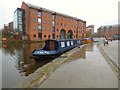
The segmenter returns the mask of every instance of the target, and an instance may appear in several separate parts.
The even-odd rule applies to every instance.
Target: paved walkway
[[[39,87],[40,88],[118,88],[118,79],[117,77],[106,61],[103,57],[96,45],[95,45],[93,49],[93,51],[86,52],[86,57],[82,59],[78,59],[70,62],[68,62],[62,65],[46,79]]]
[[[102,46],[104,45],[101,46],[104,51],[104,52],[112,61],[116,66],[117,67],[119,67],[120,68],[119,64],[118,66],[118,61],[120,58],[120,56],[118,56],[118,52],[120,49],[120,48],[117,47],[120,47],[120,41],[116,40],[117,41],[111,41],[113,42],[109,41],[109,45]]]

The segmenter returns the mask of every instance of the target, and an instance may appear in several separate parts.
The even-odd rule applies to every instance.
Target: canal
[[[35,72],[35,70],[36,70],[46,64],[52,60],[43,60],[37,61],[32,58],[30,58],[31,52],[35,49],[40,49],[44,47],[44,43],[30,43],[26,44],[16,43],[17,44],[13,43],[5,44],[3,43],[1,48],[0,46],[0,52],[2,52],[2,88],[9,88],[13,86],[21,80],[25,78],[31,74]],[[77,58],[86,58],[86,54],[84,53],[89,52],[94,50],[94,45],[92,42],[91,44],[87,44],[86,47],[81,48],[81,53],[82,53],[80,57]],[[74,57],[73,59],[75,59]]]
[[[29,43],[25,44],[19,43],[3,43],[0,48],[0,52],[3,52],[1,53],[2,55],[2,59],[0,59],[2,63],[2,88],[9,88],[11,87],[21,80],[21,79],[25,78],[32,73],[34,73],[35,70],[41,67],[47,63],[51,61],[52,60],[43,60],[37,61],[32,58],[30,58],[31,52],[35,49],[40,49],[44,47],[44,42],[40,43]]]

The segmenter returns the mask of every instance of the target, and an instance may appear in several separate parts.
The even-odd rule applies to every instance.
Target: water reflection
[[[84,47],[77,47],[74,53],[69,57],[68,58],[65,62],[66,63],[71,62],[77,60],[81,58],[84,58],[82,59],[86,58],[86,46],[82,46]]]
[[[18,82],[22,79],[26,77],[40,67],[41,67],[52,60],[48,59],[50,60],[45,60],[35,61],[35,60],[30,58],[31,52],[35,49],[40,49],[44,47],[44,42],[42,43],[24,43],[26,44],[18,43],[2,43],[2,47],[0,48],[1,51],[1,48],[2,48],[2,87],[5,88],[7,87],[8,88],[12,87],[14,84]],[[81,50],[79,50],[69,57],[69,60],[65,62],[72,62],[70,61],[76,60],[80,58],[86,58],[86,50],[90,51],[93,50],[93,44],[88,44],[85,48],[85,46],[81,48],[79,49]]]
[[[89,52],[94,50],[94,43],[88,43],[86,46],[86,51],[88,51]]]
[[[68,63],[66,62],[71,62],[79,59],[84,60],[86,57],[86,52],[89,52],[94,50],[94,43],[89,43],[87,44],[85,45],[87,46],[82,46],[82,47],[77,49],[74,54],[73,54],[64,62]]]
[[[2,49],[3,54],[8,55],[6,56],[10,56],[6,59],[9,59],[13,61],[14,63],[13,65],[16,67],[19,72],[21,76],[27,76],[32,73],[38,68],[41,67],[47,63],[51,61],[52,60],[47,60],[35,61],[35,60],[30,58],[31,52],[35,49],[40,49],[44,47],[44,43],[28,43],[24,44],[16,43],[8,43],[10,44],[6,43],[3,43],[2,45],[3,51]],[[4,57],[1,59],[5,59]]]

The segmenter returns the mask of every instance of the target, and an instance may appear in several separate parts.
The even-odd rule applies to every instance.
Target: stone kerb
[[[106,54],[102,47],[102,44],[99,44],[98,47],[101,53],[110,66],[115,73],[118,77],[120,80],[120,73],[119,72],[120,70],[113,61],[112,58],[107,55],[107,52]]]

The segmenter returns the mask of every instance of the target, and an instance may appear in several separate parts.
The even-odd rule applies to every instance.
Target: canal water
[[[25,44],[19,43],[3,43],[0,48],[0,52],[1,52],[2,59],[0,59],[2,63],[2,88],[9,88],[13,86],[22,79],[26,78],[26,77],[32,73],[34,73],[35,70],[41,67],[47,63],[51,61],[52,60],[43,60],[37,61],[32,58],[30,58],[31,52],[35,49],[40,49],[44,47],[44,42],[42,43],[29,43]]]
[[[43,60],[37,61],[32,58],[30,58],[31,52],[35,49],[40,49],[44,47],[44,43],[29,43],[27,44],[13,43],[6,44],[8,43],[4,44],[2,44],[1,48],[0,46],[0,51],[2,55],[2,60],[1,58],[2,66],[2,88],[10,88],[20,81],[20,80],[25,78],[31,74],[35,72],[35,70],[41,67],[51,61],[52,60]],[[92,42],[91,44],[87,44],[85,48],[84,46],[82,50],[81,50],[83,54],[81,57],[85,58],[86,52],[86,51],[89,52],[94,50],[94,45]]]

